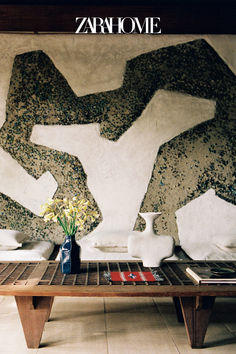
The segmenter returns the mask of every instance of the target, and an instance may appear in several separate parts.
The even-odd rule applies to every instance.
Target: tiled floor
[[[50,319],[46,324],[39,349],[27,349],[16,307],[13,297],[0,297],[0,354],[23,354],[28,353],[41,354],[68,354],[72,353],[81,354],[181,354],[195,353],[204,354],[213,353],[217,354],[236,353],[236,298],[217,299],[209,327],[206,336],[204,349],[191,349],[188,343],[184,325],[177,322],[175,312],[171,298],[78,298],[56,297]]]

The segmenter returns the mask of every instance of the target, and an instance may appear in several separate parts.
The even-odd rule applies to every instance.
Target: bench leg
[[[46,321],[50,321],[49,320],[50,315],[54,300],[54,299],[53,295],[51,298],[50,296],[50,301],[49,305],[48,314],[46,320]]]
[[[184,319],[186,329],[190,343],[192,348],[201,348],[203,344],[211,313],[214,305],[215,297],[205,296],[201,297],[197,296],[198,297],[180,297],[180,302]]]
[[[40,343],[45,323],[49,318],[53,302],[53,297],[47,296],[49,297],[33,296],[15,296],[15,298],[25,337],[28,348],[38,348]]]
[[[184,320],[181,307],[180,301],[179,297],[173,297],[173,301],[175,308],[178,321],[179,322],[183,323],[184,321]]]

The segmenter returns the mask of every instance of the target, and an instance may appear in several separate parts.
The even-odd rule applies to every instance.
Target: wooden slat
[[[166,264],[165,262],[161,268],[162,268],[162,269],[168,277],[171,282],[172,285],[181,285],[181,283],[179,281],[178,277],[176,277],[176,275],[169,266],[168,262],[166,262]]]
[[[110,274],[111,272],[109,262],[107,262],[107,270]],[[109,281],[109,285],[112,285],[112,283],[113,282]]]
[[[89,261],[87,264],[86,272],[85,285],[86,287],[88,285],[88,281],[89,271]]]
[[[73,285],[73,287],[76,283],[77,279],[77,274],[74,274]]]
[[[21,283],[21,284],[25,284],[27,282],[27,278],[26,280],[19,280],[20,276],[21,277],[28,267],[27,263],[19,275],[16,279],[13,284],[15,285]]]
[[[21,277],[26,268],[27,263],[23,262],[20,262],[13,272],[11,272],[11,273],[8,278],[7,278],[3,284],[3,285],[14,284],[17,279],[19,279],[19,277]],[[16,285],[19,285],[20,283],[21,282],[16,282]]]
[[[63,285],[66,278],[66,274],[63,274],[62,281],[61,279],[61,284],[59,285]]]
[[[139,272],[142,272],[141,268],[138,262],[136,262],[137,266],[139,270]],[[145,285],[149,285],[150,284],[146,281],[145,280]]]
[[[172,285],[172,283],[169,278],[164,271],[163,268],[159,267],[159,270],[167,281],[168,281],[169,285]]]
[[[59,266],[58,266],[55,274],[52,280],[51,281],[51,285],[57,285],[61,284],[63,278],[63,274],[62,274]],[[57,264],[59,265],[59,261]]]
[[[186,264],[180,264],[182,263],[178,264],[178,268],[180,269],[184,276],[184,284],[187,285],[191,284],[192,285],[196,283],[186,274],[186,268],[187,268]]]
[[[33,271],[30,275],[27,282],[26,281],[26,285],[30,286],[37,285],[43,276],[48,267],[49,263],[47,261],[43,261],[39,263],[38,263]]]
[[[118,262],[116,263],[118,268],[119,272],[121,272],[120,265]],[[124,281],[121,281],[121,284],[124,285]]]
[[[51,285],[54,278],[56,274],[56,272],[57,272],[60,265],[60,264],[59,262],[56,266],[54,271],[49,282],[49,285]]]
[[[16,263],[12,270],[11,269],[10,273],[7,274],[1,282],[0,285],[1,285],[6,282],[11,275],[17,268],[19,265],[19,263]],[[10,264],[9,265],[10,267]]]
[[[0,273],[0,277],[2,273],[6,270],[10,263],[8,263],[4,266],[3,267],[3,268]]]
[[[170,267],[170,266],[168,263],[167,266],[174,276],[175,277],[176,277],[180,284],[183,285],[184,285],[183,281],[182,281],[173,269],[174,268]]]
[[[99,276],[100,272],[99,271],[99,263],[98,262],[96,263],[97,267],[97,285],[100,285]]]

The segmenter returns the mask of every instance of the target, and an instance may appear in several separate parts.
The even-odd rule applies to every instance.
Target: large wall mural
[[[38,50],[17,55],[14,61],[6,106],[6,119],[0,131],[0,146],[32,176],[36,179],[49,172],[53,177],[57,186],[54,196],[62,197],[78,194],[87,197],[101,214],[97,224],[88,225],[82,236],[96,230],[129,232],[133,227],[143,229],[142,221],[137,218],[138,211],[159,211],[163,213],[156,228],[160,232],[178,237],[178,232],[175,219],[175,211],[211,188],[215,189],[218,196],[236,205],[235,165],[235,76],[213,48],[203,39],[182,43],[142,54],[127,61],[122,84],[118,89],[78,97],[60,72],[46,53]],[[20,230],[30,234],[32,238],[49,238],[60,244],[63,237],[59,228],[43,222],[42,218],[2,192],[0,198],[1,211],[0,228],[10,228]],[[103,164],[107,166],[107,175],[98,169]],[[117,194],[113,193],[116,188]]]

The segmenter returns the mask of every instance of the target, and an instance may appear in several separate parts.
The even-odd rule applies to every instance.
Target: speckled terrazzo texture
[[[177,229],[175,221],[175,211],[210,188],[214,188],[219,196],[235,204],[234,166],[235,108],[235,77],[213,49],[203,39],[191,42],[169,47],[143,54],[127,62],[123,85],[117,90],[77,97],[47,55],[40,51],[26,53],[15,58],[6,108],[7,118],[0,132],[0,145],[25,168],[27,172],[36,178],[40,177],[45,171],[50,171],[58,183],[58,189],[55,196],[70,196],[76,193],[84,195],[92,201],[94,208],[98,208],[86,184],[86,176],[79,160],[73,156],[34,144],[29,140],[33,126],[37,124],[84,124],[94,122],[100,123],[101,135],[108,139],[116,141],[132,124],[139,116],[157,90],[166,89],[216,101],[216,114],[214,118],[178,136],[162,146],[158,153],[151,180],[140,211],[152,211],[157,209],[163,213],[157,224],[157,231],[177,236]],[[0,228],[16,228],[31,234],[33,238],[49,237],[61,241],[61,237],[57,238],[61,229],[47,225],[38,217],[2,194],[3,202],[2,212],[8,216],[0,219]],[[136,225],[136,229],[143,229],[139,219]],[[85,234],[95,226],[88,225]]]
[[[94,208],[98,210],[98,207],[87,187],[86,181],[87,177],[79,160],[75,157],[63,152],[59,152],[46,147],[36,145],[30,142],[30,137],[33,126],[37,123],[54,124],[52,123],[65,124],[69,124],[69,117],[73,119],[73,114],[71,112],[75,106],[75,96],[65,80],[55,67],[49,58],[42,51],[38,51],[17,56],[14,63],[10,84],[6,109],[7,118],[0,132],[0,140],[1,146],[15,158],[27,172],[38,179],[44,172],[49,171],[54,177],[58,183],[58,187],[54,197],[71,197],[76,194],[82,197],[86,197],[91,201]],[[11,228],[26,232],[33,239],[49,238],[57,243],[61,243],[63,239],[63,235],[60,227],[54,224],[45,224],[42,218],[35,215],[8,198],[8,203],[6,203],[6,197],[2,196],[5,201],[2,213],[8,217],[2,217],[0,223],[1,228]],[[80,237],[92,230],[102,218],[100,217],[95,224],[91,225],[88,223],[84,231],[80,233]],[[78,122],[84,122],[85,118],[78,116]]]
[[[233,74],[215,52],[202,41],[200,45],[201,49],[198,60],[198,65],[193,65],[195,60],[193,56],[184,62],[184,67],[189,66],[182,79],[171,82],[167,89],[188,93],[195,96],[216,100],[216,111],[214,119],[200,124],[161,146],[157,157],[148,189],[142,204],[141,211],[161,211],[162,215],[156,224],[156,232],[174,235],[177,240],[178,232],[175,217],[175,211],[211,188],[215,189],[218,196],[233,204],[236,204],[235,158],[236,154],[235,147],[236,125],[236,82]],[[136,223],[136,229],[143,230],[144,224],[140,217]]]
[[[64,238],[62,228],[53,223],[44,223],[41,217],[39,217],[10,198],[4,194],[0,193],[0,197],[1,213],[0,211],[1,228],[5,228],[10,229],[21,231],[27,234],[30,239],[35,239],[50,240],[56,243],[61,243]]]
[[[176,210],[180,208],[206,191],[210,188],[214,188],[218,196],[236,205],[235,163],[235,123],[233,120],[225,121],[225,127],[219,119],[214,119],[184,133],[165,144],[161,147],[158,154],[150,183],[141,208],[142,211],[157,210],[162,211],[162,215],[158,219],[156,226],[156,233],[175,235],[177,240],[178,231],[176,223],[175,214]],[[141,217],[136,224],[136,229],[143,230],[144,226]]]

